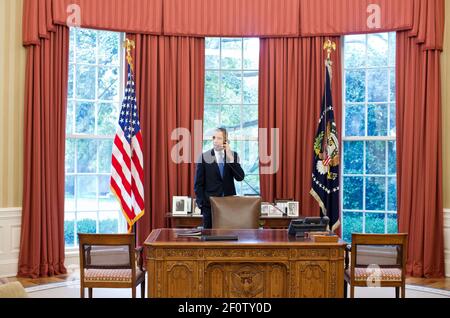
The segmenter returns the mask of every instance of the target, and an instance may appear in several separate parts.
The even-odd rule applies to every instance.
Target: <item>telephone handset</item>
[[[223,145],[225,146],[228,142],[227,136],[226,134],[224,140]]]

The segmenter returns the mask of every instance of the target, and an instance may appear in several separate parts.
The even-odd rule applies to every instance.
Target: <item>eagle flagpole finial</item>
[[[135,49],[135,41],[131,40],[127,38],[126,39],[124,43],[124,47],[126,48],[127,54],[126,58],[127,58],[128,63],[130,66],[133,71],[133,60],[131,54],[131,50],[134,49]]]
[[[331,55],[332,51],[336,51],[336,43],[331,41],[329,38],[324,44],[324,50],[328,51],[327,52],[327,60],[329,60],[331,59]]]

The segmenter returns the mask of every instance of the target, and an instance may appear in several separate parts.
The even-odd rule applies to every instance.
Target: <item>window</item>
[[[110,180],[112,145],[117,123],[123,85],[123,59],[121,46],[123,35],[118,33],[75,28],[71,28],[70,33],[69,77],[66,134],[65,189],[65,242],[67,247],[74,247],[78,245],[77,238],[77,232],[92,233],[114,233],[125,231],[126,225],[118,203],[111,193],[109,185]]]
[[[205,106],[204,115],[204,139],[203,144],[204,152],[212,148],[211,138],[214,133],[215,128],[222,126],[228,130],[231,149],[239,154],[242,166],[246,174],[245,180],[256,190],[260,192],[259,177],[258,130],[258,89],[259,67],[259,38],[206,38]],[[256,193],[244,182],[236,182],[236,191],[241,195]]]
[[[344,118],[342,180],[342,196],[341,200],[343,215],[343,240],[351,242],[351,233],[397,233],[396,164],[396,140],[395,69],[396,33],[379,33],[381,34],[353,35],[344,37],[344,63],[345,89]]]

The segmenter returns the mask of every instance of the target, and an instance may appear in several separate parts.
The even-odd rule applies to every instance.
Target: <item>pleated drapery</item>
[[[40,46],[28,46],[27,53],[26,82],[24,120],[24,174],[22,220],[18,276],[29,277],[35,278],[63,274],[67,271],[64,266],[65,252],[64,223],[65,167],[65,142],[68,76],[69,28],[62,26],[57,26],[47,39],[40,39]]]
[[[399,232],[409,233],[409,239],[407,269],[409,275],[421,277],[444,277],[444,272],[443,214],[442,193],[442,132],[440,66],[440,52],[436,50],[425,50],[420,46],[405,32],[398,32],[397,37],[397,73],[397,150],[398,216]]]
[[[261,194],[264,201],[272,202],[276,199],[294,199],[300,202],[300,215],[305,216],[319,216],[319,208],[317,203],[310,194],[313,156],[313,143],[321,110],[321,103],[324,89],[326,53],[323,49],[323,43],[327,38],[315,37],[311,38],[293,38],[261,39],[259,94],[259,127],[268,129],[279,128],[279,165],[276,174],[260,174]],[[342,93],[341,58],[340,50],[332,54],[333,68],[332,87],[334,111],[338,132],[341,130]],[[260,157],[272,155],[274,150],[269,146],[267,153],[260,153]],[[273,144],[270,134],[267,134],[267,145]],[[331,38],[340,47],[340,38]],[[265,142],[265,136],[260,136],[260,145]]]

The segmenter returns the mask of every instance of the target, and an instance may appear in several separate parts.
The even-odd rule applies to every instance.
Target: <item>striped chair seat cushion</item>
[[[366,281],[370,277],[372,279],[384,281],[402,281],[402,273],[401,269],[393,268],[382,268],[378,269],[368,268],[363,268],[359,267],[355,269],[355,281]],[[350,269],[346,269],[346,273],[350,278]]]
[[[132,283],[132,269],[86,269],[84,273],[84,281],[89,282],[127,282]],[[142,272],[138,269],[136,269],[136,277],[139,277]]]

